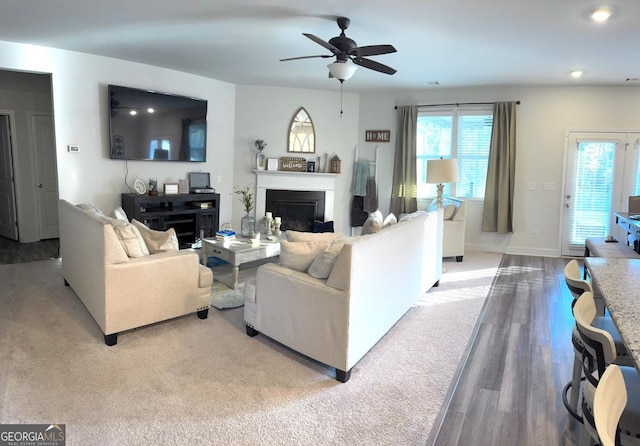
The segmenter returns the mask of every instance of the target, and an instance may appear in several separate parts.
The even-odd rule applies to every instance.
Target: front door
[[[627,211],[628,196],[638,194],[638,148],[640,144],[640,133],[630,132],[567,132],[567,158],[565,174],[563,220],[563,239],[561,253],[566,256],[581,256],[584,252],[584,240],[588,237],[601,237],[611,234],[623,238],[627,235],[617,230],[613,217],[613,211]]]

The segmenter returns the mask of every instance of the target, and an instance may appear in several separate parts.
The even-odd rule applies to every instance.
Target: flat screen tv
[[[109,113],[110,158],[125,160],[145,160],[199,162],[206,162],[207,104],[206,100],[146,90],[113,85],[108,85]]]

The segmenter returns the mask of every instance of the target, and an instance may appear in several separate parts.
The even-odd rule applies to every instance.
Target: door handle
[[[38,184],[38,186],[36,187],[41,188],[44,186],[41,184],[42,183]]]

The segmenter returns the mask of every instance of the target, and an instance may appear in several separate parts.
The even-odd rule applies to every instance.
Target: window
[[[573,198],[573,212],[570,231],[570,243],[576,245],[583,245],[586,237],[604,236],[610,233],[610,218],[614,196],[614,182],[617,145],[615,141],[578,141],[575,178],[572,194]]]
[[[454,184],[445,184],[444,194],[467,198],[484,198],[487,168],[493,117],[492,105],[479,107],[435,108],[429,107],[419,111],[417,125],[417,162],[418,198],[436,197],[436,185],[426,183],[426,164],[428,159],[451,158],[456,158],[458,166],[460,178],[459,182]]]

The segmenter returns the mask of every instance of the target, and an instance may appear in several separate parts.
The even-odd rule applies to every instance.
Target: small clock
[[[139,195],[143,195],[147,192],[147,188],[145,182],[144,182],[138,178],[137,178],[134,183],[134,188]]]

